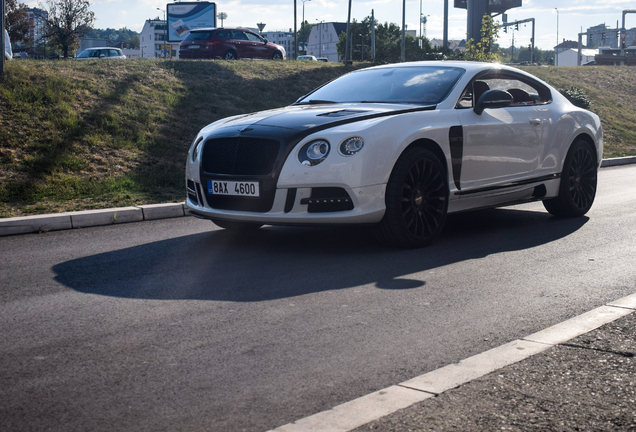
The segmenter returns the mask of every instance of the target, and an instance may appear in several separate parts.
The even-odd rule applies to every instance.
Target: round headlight
[[[353,155],[359,152],[364,146],[364,142],[363,138],[359,137],[352,137],[342,142],[339,149],[342,155],[348,156]]]
[[[300,163],[305,166],[312,166],[316,165],[320,163],[326,158],[329,153],[330,149],[330,145],[328,141],[324,140],[317,140],[309,143],[303,146],[300,151],[298,155]]]

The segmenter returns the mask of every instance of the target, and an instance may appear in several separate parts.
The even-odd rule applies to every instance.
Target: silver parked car
[[[76,58],[81,60],[92,59],[124,59],[128,58],[124,54],[121,49],[112,47],[96,47],[94,48],[89,48],[81,52]]]

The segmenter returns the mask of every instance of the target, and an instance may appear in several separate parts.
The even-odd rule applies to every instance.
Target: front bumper
[[[194,185],[193,195],[189,190],[186,205],[193,214],[203,218],[285,225],[302,224],[370,224],[379,222],[383,217],[385,210],[385,184],[348,189],[344,188],[350,198],[353,209],[349,210],[317,212],[309,212],[312,189],[307,187],[300,188],[276,189],[273,204],[271,210],[263,213],[219,209],[211,208],[207,203],[207,197],[201,184],[189,180],[188,184]]]

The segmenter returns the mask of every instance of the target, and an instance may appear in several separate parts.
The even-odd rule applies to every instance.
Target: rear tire
[[[449,191],[446,172],[440,160],[429,150],[422,148],[414,147],[406,150],[400,157],[394,167],[388,182],[385,196],[386,212],[378,227],[378,236],[384,241],[395,246],[407,248],[418,248],[430,245],[442,231],[448,208],[448,197]]]
[[[224,53],[223,58],[225,60],[235,60],[237,59],[237,55],[234,51],[230,50],[229,50]]]
[[[598,167],[595,153],[590,144],[583,140],[577,140],[570,148],[566,157],[561,175],[561,179],[558,197],[542,201],[548,213],[558,217],[579,217],[585,215],[590,209],[593,203],[597,187],[597,179]]]
[[[245,222],[231,221],[212,219],[212,222],[218,226],[229,231],[236,232],[250,232],[255,231],[260,228],[264,224]]]

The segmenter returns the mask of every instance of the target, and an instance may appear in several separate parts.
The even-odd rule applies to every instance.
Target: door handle
[[[530,120],[529,118],[529,123],[533,125],[540,125],[542,121],[540,120],[542,119],[532,118]]]

